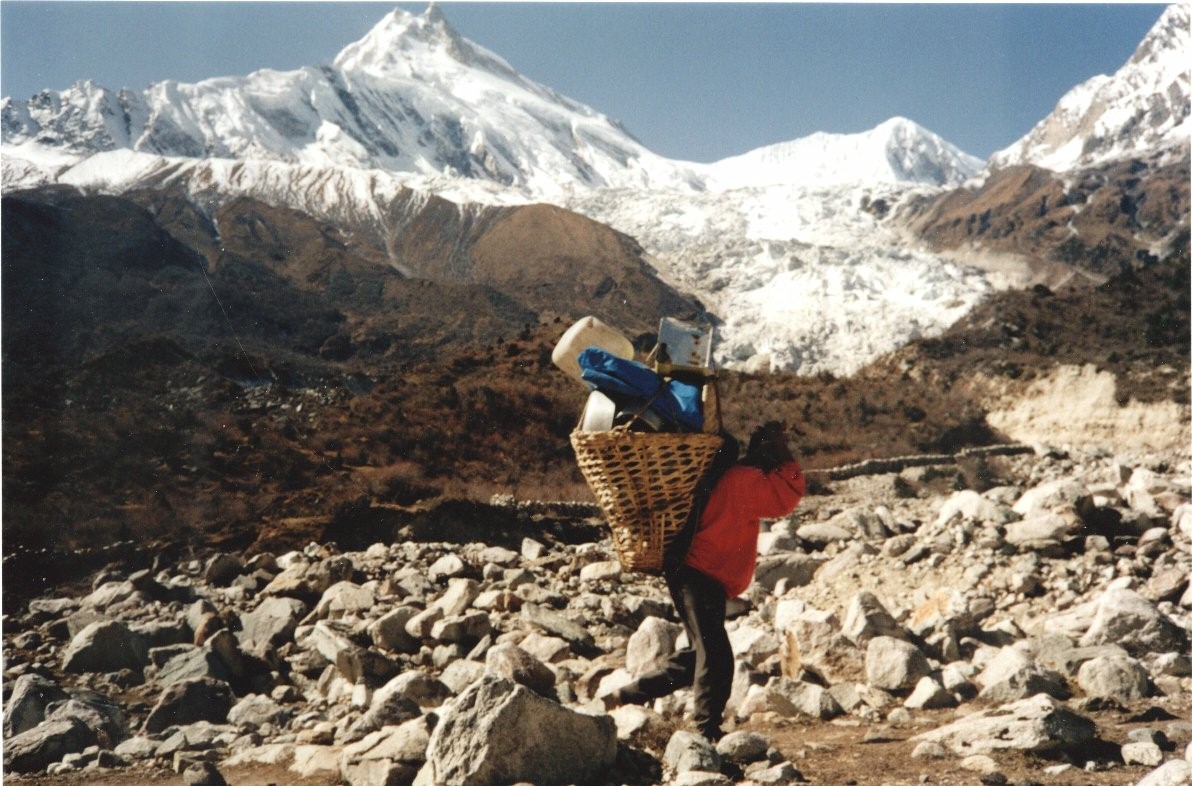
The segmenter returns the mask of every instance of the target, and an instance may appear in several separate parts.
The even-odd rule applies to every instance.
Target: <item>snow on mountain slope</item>
[[[1167,148],[1186,148],[1192,135],[1192,92],[1189,70],[1192,59],[1191,6],[1186,2],[1169,5],[1128,61],[1112,76],[1099,75],[1077,86],[1062,97],[1053,111],[1015,144],[990,156],[989,168],[998,169],[1017,164],[1030,163],[1057,171],[1066,171]]]
[[[141,93],[124,90],[116,93],[86,81],[60,93],[44,91],[23,104],[6,98],[0,110],[4,141],[15,158],[30,159],[21,150],[29,144],[57,147],[78,158],[122,148],[172,157],[253,159],[486,179],[539,194],[553,193],[565,186],[680,186],[694,178],[686,166],[655,155],[604,116],[519,75],[498,56],[459,37],[434,6],[421,16],[394,9],[361,40],[346,47],[332,64],[284,72],[261,70],[248,76],[209,79],[195,84],[159,82]]]
[[[698,296],[721,321],[719,362],[747,368],[846,373],[917,336],[938,333],[965,313],[991,289],[983,274],[909,247],[881,218],[906,198],[943,191],[975,173],[980,163],[909,120],[895,118],[865,133],[846,135],[818,134],[704,165],[672,161],[653,154],[606,117],[518,74],[500,57],[458,36],[434,7],[419,16],[395,10],[328,65],[206,80],[197,84],[159,83],[141,93],[81,83],[62,93],[43,92],[29,101],[0,103],[5,188],[56,182],[111,192],[180,184],[203,206],[245,195],[387,237],[400,230],[402,213],[436,194],[460,206],[552,201],[636,237],[662,275],[682,291]],[[1180,39],[1156,36],[1138,73],[1152,74]]]
[[[722,365],[759,371],[790,370],[805,374],[827,372],[847,374],[916,337],[939,334],[992,290],[982,273],[947,262],[931,254],[908,250],[903,240],[865,209],[866,204],[897,201],[907,194],[906,185],[886,184],[860,190],[810,186],[778,186],[691,195],[604,190],[577,194],[565,205],[645,241],[652,264],[679,289],[694,293],[724,322],[718,329],[717,359]]]
[[[893,118],[867,132],[849,135],[818,133],[797,140],[764,147],[717,162],[709,167],[709,186],[721,189],[756,186],[801,184],[844,185],[883,183],[920,183],[938,185],[958,185],[981,170],[983,161],[965,153],[936,135],[905,118]]]

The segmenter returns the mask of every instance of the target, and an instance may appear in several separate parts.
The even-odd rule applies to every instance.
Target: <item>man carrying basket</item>
[[[760,519],[788,516],[805,494],[805,480],[800,466],[791,453],[784,427],[773,420],[753,430],[744,458],[737,464],[737,441],[728,436],[697,491],[687,535],[669,546],[664,573],[674,606],[687,632],[690,647],[674,654],[664,665],[604,698],[607,709],[624,703],[641,704],[691,685],[694,693],[694,721],[701,734],[713,742],[722,736],[721,721],[731,690],[734,658],[725,627],[726,600],[745,591],[751,582],[756,565]]]

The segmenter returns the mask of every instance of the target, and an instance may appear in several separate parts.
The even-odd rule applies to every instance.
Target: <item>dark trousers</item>
[[[681,688],[692,686],[694,695],[694,722],[705,736],[718,738],[724,710],[731,691],[734,661],[730,643],[725,628],[727,594],[719,582],[690,567],[683,566],[667,573],[667,584],[677,612],[687,632],[690,648],[678,651],[659,667],[621,689],[621,697],[624,702],[639,704],[667,695]]]

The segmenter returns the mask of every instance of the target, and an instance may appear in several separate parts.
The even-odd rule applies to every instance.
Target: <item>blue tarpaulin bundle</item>
[[[584,381],[614,399],[625,402],[630,408],[635,402],[639,408],[652,401],[649,408],[666,422],[682,430],[701,431],[703,427],[703,415],[700,402],[701,392],[699,387],[677,380],[665,380],[648,367],[635,361],[622,358],[597,347],[589,347],[581,352],[577,358]]]

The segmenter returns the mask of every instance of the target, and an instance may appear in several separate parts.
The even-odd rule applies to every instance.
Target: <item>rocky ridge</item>
[[[1192,777],[1192,676],[1188,650],[1192,621],[1192,456],[1116,456],[1101,450],[1038,447],[1030,455],[989,457],[979,485],[956,492],[957,472],[923,467],[836,483],[762,534],[756,582],[731,607],[729,629],[738,661],[726,737],[714,746],[685,729],[685,692],[646,707],[606,708],[603,697],[682,643],[660,579],[621,571],[607,540],[573,543],[543,537],[528,521],[519,544],[419,540],[408,529],[395,541],[344,553],[329,542],[278,555],[217,553],[134,572],[116,563],[97,572],[86,589],[45,593],[5,619],[5,767],[13,782],[126,784],[154,779],[191,783],[254,782],[245,773],[267,771],[272,779],[311,784],[566,783],[782,784],[850,777],[857,784],[936,782],[1030,783],[1179,784]]]

